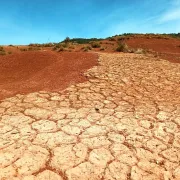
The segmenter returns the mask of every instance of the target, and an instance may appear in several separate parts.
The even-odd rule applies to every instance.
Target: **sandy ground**
[[[128,54],[104,54],[99,54],[99,65],[92,68],[84,74],[88,77],[88,81],[70,86],[63,91],[55,93],[48,91],[44,91],[15,96],[4,100],[0,104],[0,179],[7,180],[95,180],[103,179],[110,180],[180,180],[180,174],[180,74],[180,64],[173,63],[160,59],[147,57],[142,55]]]

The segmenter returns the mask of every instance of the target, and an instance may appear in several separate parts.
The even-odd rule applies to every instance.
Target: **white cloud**
[[[168,11],[161,16],[159,20],[160,23],[162,23],[175,20],[180,20],[180,7],[176,8],[175,8],[169,11]]]
[[[161,15],[159,19],[159,23],[163,23],[171,21],[180,20],[180,0],[172,0],[169,4],[169,6],[165,12]]]

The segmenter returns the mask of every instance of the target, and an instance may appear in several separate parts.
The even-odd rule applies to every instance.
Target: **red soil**
[[[61,90],[72,84],[85,81],[86,79],[82,74],[82,72],[88,69],[97,64],[97,55],[91,53],[83,52],[82,47],[86,45],[77,45],[73,51],[79,51],[77,52],[64,52],[58,53],[51,50],[53,48],[44,48],[40,51],[29,51],[23,52],[19,50],[22,48],[27,48],[29,47],[20,46],[19,48],[8,46],[4,48],[8,51],[13,53],[10,55],[0,56],[0,100],[4,98],[9,97],[18,93],[27,93],[44,90],[51,91],[56,91]],[[129,47],[134,48],[142,48],[160,58],[168,60],[174,63],[180,63],[180,40],[171,38],[167,39],[150,38],[142,37],[135,37],[125,40]],[[105,40],[101,42],[101,47],[105,47],[105,50],[100,52],[107,52],[114,53],[117,46],[117,41],[111,41]],[[94,51],[100,51],[100,48],[91,50]]]
[[[160,57],[160,58],[168,60],[175,63],[180,63],[180,40],[178,39],[173,38],[165,39],[149,38],[151,39],[143,38],[131,38],[133,39],[126,40],[126,42],[130,47],[137,48],[142,48],[148,50],[154,54]]]
[[[97,64],[97,55],[90,53],[85,53],[81,52],[77,53],[73,52],[69,52],[57,53],[52,51],[46,50],[48,51],[31,51],[16,53],[9,55],[4,56],[0,56],[0,101],[4,98],[9,97],[16,94],[21,93],[21,94],[26,93],[45,90],[52,91],[56,91],[61,90],[72,84],[73,84],[85,81],[87,79],[81,74],[86,70]]]
[[[133,36],[135,37],[132,37],[125,39],[125,43],[131,48],[136,48],[134,49],[141,48],[148,51],[148,53],[153,54],[158,57],[164,59],[168,60],[171,62],[176,63],[180,63],[180,39],[170,38],[166,38],[148,37],[149,38],[145,37]],[[104,47],[105,47],[105,51],[101,51],[104,52],[114,53],[118,45],[118,38],[114,38],[117,39],[113,41],[105,40],[101,41],[101,46]],[[100,48],[98,48],[94,50],[96,51],[100,51]]]

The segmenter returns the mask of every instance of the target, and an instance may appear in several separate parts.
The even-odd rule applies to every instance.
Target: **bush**
[[[66,50],[64,49],[68,47],[68,44],[64,43],[58,43],[57,45],[56,43],[56,47],[55,45],[52,50],[60,52]],[[72,46],[68,48],[73,49],[75,48]]]
[[[81,48],[84,52],[90,51],[88,50],[92,50],[92,48],[90,46],[86,46]]]
[[[68,47],[68,43],[60,43],[60,45],[59,43],[60,47],[67,48]]]
[[[29,46],[34,47],[40,47],[44,45],[42,44],[43,45],[39,44],[35,43],[36,44],[31,43],[30,45],[29,43]]]
[[[53,51],[54,49],[55,51],[62,47],[62,44],[59,43],[57,44],[53,47]]]
[[[6,52],[4,51],[0,51],[0,55],[6,55]]]
[[[59,52],[65,51],[64,50],[64,48],[62,47],[60,47]]]
[[[83,50],[85,52],[86,52],[90,50],[86,47],[84,47]]]
[[[41,46],[46,47],[53,47],[55,45],[52,43],[44,43],[46,44],[42,44]]]
[[[0,47],[0,51],[4,51],[4,49],[1,45]]]
[[[71,45],[70,47],[69,45],[69,49],[75,49],[75,46]]]
[[[96,42],[91,42],[92,49],[93,48],[100,48],[101,47],[100,43]]]
[[[54,46],[52,50],[54,51],[58,50],[58,48],[60,47]]]
[[[68,43],[70,42],[70,38],[68,37],[67,36],[63,42]]]
[[[9,50],[8,54],[12,54],[11,50],[10,52]]]
[[[3,47],[1,45],[0,47],[0,55],[6,55],[6,53]]]
[[[117,52],[129,52],[129,49],[126,43],[121,43],[123,42],[119,43],[117,48],[116,49]]]
[[[101,50],[99,51],[104,51],[106,49],[103,47],[99,49]]]
[[[117,40],[119,41],[123,41],[127,38],[124,36],[119,36]]]
[[[29,47],[28,50],[30,51],[41,50],[41,48],[39,47]]]
[[[80,38],[74,38],[72,39],[68,39],[68,43],[69,42],[70,42],[74,44],[88,44],[93,41],[100,41],[104,39],[90,38],[91,39]],[[63,42],[67,41],[66,39],[61,42]]]
[[[109,37],[108,40],[111,41],[116,41],[116,39],[112,37]]]
[[[146,52],[144,49],[140,48],[139,48],[133,53],[140,54],[145,54]]]
[[[21,48],[20,51],[27,51],[29,49],[23,48]]]

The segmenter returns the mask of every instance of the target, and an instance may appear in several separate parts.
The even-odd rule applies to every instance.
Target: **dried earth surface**
[[[43,91],[22,95],[18,94],[13,97],[2,100],[0,104],[0,179],[5,180],[96,180],[104,179],[105,180],[180,180],[180,143],[180,64],[176,64],[165,60],[133,54],[108,54],[104,53],[99,55],[99,65],[92,68],[84,73],[88,77],[88,81],[73,85],[62,91],[57,92]]]

